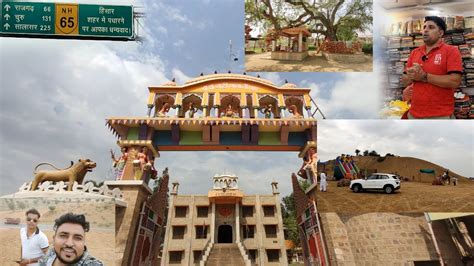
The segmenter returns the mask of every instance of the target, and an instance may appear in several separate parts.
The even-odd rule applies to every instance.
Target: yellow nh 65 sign
[[[55,21],[55,34],[65,34],[78,35],[78,4],[56,4]]]

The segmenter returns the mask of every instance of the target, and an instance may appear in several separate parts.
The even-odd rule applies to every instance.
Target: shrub
[[[372,56],[373,52],[373,47],[372,43],[364,43],[362,47],[362,51],[366,54],[371,54]]]

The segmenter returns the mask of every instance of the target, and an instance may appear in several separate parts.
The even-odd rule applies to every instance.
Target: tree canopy
[[[294,242],[296,248],[301,246],[301,244],[299,236],[298,227],[296,220],[296,207],[293,192],[291,194],[282,198],[281,208],[282,212],[282,218],[284,226],[286,229],[286,235],[287,233],[286,239]],[[300,187],[305,191],[311,184],[305,180],[299,180]]]
[[[306,26],[311,33],[322,34],[330,40],[347,40],[355,37],[357,31],[365,31],[371,28],[373,19],[372,14],[372,0],[366,0],[283,0],[245,0],[246,24],[260,29],[264,32],[273,29],[278,32],[282,29],[295,27]]]

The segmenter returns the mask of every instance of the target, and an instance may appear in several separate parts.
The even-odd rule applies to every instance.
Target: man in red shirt
[[[408,60],[405,73],[400,79],[405,86],[412,85],[403,91],[404,96],[411,96],[411,107],[408,114],[408,119],[445,119],[454,118],[454,89],[459,87],[463,70],[461,55],[457,47],[448,45],[442,41],[442,37],[446,31],[446,24],[441,18],[434,16],[425,17],[423,31],[423,37],[424,45],[413,50]]]

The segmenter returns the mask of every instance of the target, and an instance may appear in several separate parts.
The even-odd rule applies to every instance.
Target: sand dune
[[[388,173],[395,173],[403,177],[408,177],[409,179],[414,181],[431,183],[433,179],[434,175],[432,174],[420,173],[420,169],[433,169],[435,172],[435,176],[441,176],[446,167],[435,164],[425,160],[411,157],[395,157],[389,156],[384,158],[384,160],[380,162],[378,161],[380,157],[374,156],[353,156],[353,158],[360,169],[367,169],[370,171],[374,171]],[[467,178],[456,173],[455,169],[450,169],[450,177],[457,176],[459,183],[471,182]],[[326,161],[326,170],[330,176],[334,176],[334,164],[335,160]],[[322,170],[322,166],[318,164],[318,171]]]

